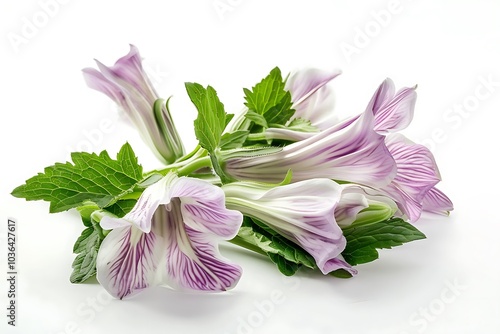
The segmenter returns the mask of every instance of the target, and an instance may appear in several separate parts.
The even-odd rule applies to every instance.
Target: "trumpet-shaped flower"
[[[99,70],[88,68],[83,69],[84,78],[89,87],[105,94],[120,106],[128,117],[136,127],[146,143],[148,144],[159,159],[166,163],[171,163],[183,155],[184,151],[183,145],[174,124],[167,105],[158,96],[142,66],[142,61],[137,48],[131,44],[129,54],[117,60],[114,66],[108,67],[96,60]]]
[[[334,217],[334,210],[340,198],[341,188],[337,183],[328,179],[312,179],[282,186],[274,187],[259,183],[247,182],[235,182],[221,186],[226,195],[226,203],[227,207],[241,212],[245,215],[259,219],[281,235],[297,244],[313,256],[320,270],[325,274],[338,269],[345,269],[353,274],[357,273],[340,256],[346,245],[346,240]]]
[[[365,112],[357,119],[331,127],[308,138],[284,147],[276,152],[268,153],[264,150],[240,151],[230,152],[221,158],[226,173],[236,179],[241,180],[257,180],[272,183],[279,183],[291,168],[293,175],[293,182],[313,178],[328,178],[377,187],[384,186],[391,182],[396,172],[396,165],[384,142],[384,137],[373,130],[374,120],[371,103]]]
[[[137,293],[146,288],[157,285],[167,285],[175,288],[211,291],[222,291],[232,288],[240,278],[241,268],[222,259],[217,248],[217,241],[230,239],[235,236],[242,222],[242,213],[225,208],[224,192],[220,188],[198,179],[179,177],[174,173],[170,173],[159,181],[145,189],[133,209],[122,218],[104,216],[100,221],[102,228],[112,230],[101,243],[97,258],[97,279],[110,294],[120,299]]]

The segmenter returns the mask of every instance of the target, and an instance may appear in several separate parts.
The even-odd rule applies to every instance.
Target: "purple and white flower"
[[[164,178],[145,189],[133,209],[122,218],[104,216],[100,222],[102,229],[112,229],[101,244],[97,259],[97,279],[110,294],[120,299],[137,293],[146,288],[158,285],[167,285],[174,288],[207,291],[223,291],[234,287],[241,275],[241,267],[228,262],[220,256],[217,246],[219,241],[234,238],[242,222],[242,214],[237,211],[226,209],[224,192],[218,187],[201,180],[185,177],[179,177],[174,173],[169,173]]]
[[[106,95],[119,105],[138,130],[144,140],[151,148],[157,157],[165,163],[171,163],[184,154],[184,148],[165,101],[161,100],[152,85],[142,66],[142,61],[138,49],[130,44],[130,50],[127,55],[117,60],[113,67],[108,67],[96,60],[99,70],[88,68],[83,69],[84,78],[88,86]]]
[[[357,272],[343,260],[341,253],[346,245],[346,240],[335,220],[334,213],[336,205],[339,201],[342,188],[334,181],[327,179],[312,179],[281,186],[274,186],[253,182],[236,182],[227,184],[222,187],[226,195],[226,203],[227,207],[241,212],[245,215],[259,219],[281,235],[299,245],[315,259],[320,270],[325,274],[338,269],[344,269],[353,274]]]
[[[291,144],[271,153],[266,153],[270,150],[242,150],[229,152],[222,157],[223,166],[227,174],[238,180],[256,180],[271,183],[280,183],[290,169],[293,173],[293,182],[315,178],[326,178],[351,182],[374,187],[380,187],[389,184],[396,174],[396,164],[385,144],[383,136],[374,131],[374,116],[372,112],[372,101],[365,112],[357,118],[331,127],[308,138]]]

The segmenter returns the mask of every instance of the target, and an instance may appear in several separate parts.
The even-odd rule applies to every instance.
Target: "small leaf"
[[[198,110],[198,116],[194,122],[195,132],[197,138],[201,146],[211,153],[213,153],[219,145],[222,134],[228,120],[232,116],[227,116],[224,110],[224,107],[218,98],[215,89],[208,85],[206,89],[198,83],[185,83],[186,90],[191,100]]]
[[[266,121],[265,126],[263,121],[256,122],[257,118],[253,115],[247,113],[247,118],[253,121],[257,124],[267,128],[267,124],[278,124],[283,125],[292,117],[295,112],[291,107],[292,105],[291,96],[290,92],[285,90],[285,82],[282,77],[280,69],[276,66],[264,79],[253,87],[252,90],[244,89],[246,103],[245,104],[250,111],[263,116]]]
[[[412,241],[426,238],[425,235],[412,225],[400,218],[393,218],[391,219],[366,225],[355,225],[342,229],[347,242],[346,247],[342,254],[346,262],[352,265],[356,265],[373,261],[378,258],[378,253],[376,249],[388,249]]]
[[[71,283],[81,283],[92,277],[96,274],[96,262],[98,251],[103,239],[98,230],[99,227],[93,226],[85,229],[75,243],[73,250],[74,253],[78,254],[72,264],[73,271],[70,277]]]

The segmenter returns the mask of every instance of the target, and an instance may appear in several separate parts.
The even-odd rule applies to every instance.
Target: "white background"
[[[132,1],[70,1],[44,6],[48,0],[2,1],[0,7],[1,37],[1,130],[2,175],[0,184],[1,236],[0,332],[17,333],[317,333],[500,333],[498,178],[498,130],[500,98],[500,34],[498,1],[401,1],[394,6],[389,0],[365,1],[266,1],[262,0]],[[418,85],[418,98],[414,122],[404,133],[415,141],[428,144],[434,151],[443,179],[440,186],[453,200],[456,208],[450,217],[425,217],[416,224],[429,238],[381,253],[379,260],[359,267],[359,276],[344,280],[304,272],[285,280],[269,262],[228,246],[221,248],[225,256],[241,264],[245,273],[236,288],[225,294],[185,294],[165,289],[150,290],[129,301],[111,300],[98,284],[73,285],[68,282],[73,259],[72,246],[83,227],[74,211],[49,215],[47,202],[27,202],[9,196],[11,190],[56,161],[67,161],[71,150],[108,151],[113,156],[125,141],[130,141],[146,170],[160,166],[130,125],[118,118],[116,109],[106,96],[87,88],[79,70],[94,65],[93,57],[109,65],[129,51],[128,43],[137,45],[159,92],[165,97],[173,95],[171,107],[188,150],[195,145],[192,122],[196,114],[184,91],[183,83],[190,80],[215,87],[228,112],[239,112],[243,101],[242,87],[252,86],[278,64],[284,73],[306,66],[326,69],[342,68],[343,74],[332,83],[337,99],[336,112],[344,116],[362,112],[381,80],[390,76],[398,87]],[[16,219],[18,231],[18,265],[17,328],[7,327],[6,227],[8,217]]]

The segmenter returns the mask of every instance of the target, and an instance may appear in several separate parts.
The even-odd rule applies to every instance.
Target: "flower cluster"
[[[143,69],[138,49],[132,45],[130,52],[109,68],[97,61],[98,69],[86,68],[83,73],[88,86],[107,95],[122,108],[162,164],[161,169],[143,172],[130,146],[125,143],[114,161],[105,151],[98,155],[81,152],[72,153],[73,162],[49,167],[13,191],[14,196],[51,202],[51,213],[76,207],[86,228],[76,243],[72,282],[81,282],[95,275],[100,284],[112,295],[121,299],[153,286],[166,286],[178,289],[209,291],[224,291],[235,286],[242,273],[241,267],[222,257],[218,249],[219,242],[227,241],[269,258],[284,275],[292,275],[302,267],[341,277],[351,277],[357,273],[356,265],[372,261],[379,257],[376,249],[388,248],[425,237],[414,225],[424,211],[447,215],[453,208],[452,202],[436,186],[441,179],[434,157],[427,148],[411,141],[399,132],[411,124],[416,102],[416,86],[397,90],[390,79],[383,80],[363,112],[344,120],[339,120],[333,111],[333,100],[330,82],[341,73],[308,69],[294,73],[283,79],[279,68],[274,68],[265,78],[250,89],[244,89],[245,109],[237,115],[227,114],[214,88],[186,82],[186,91],[199,113],[194,125],[199,145],[191,152],[186,154],[166,101],[159,97]]]

